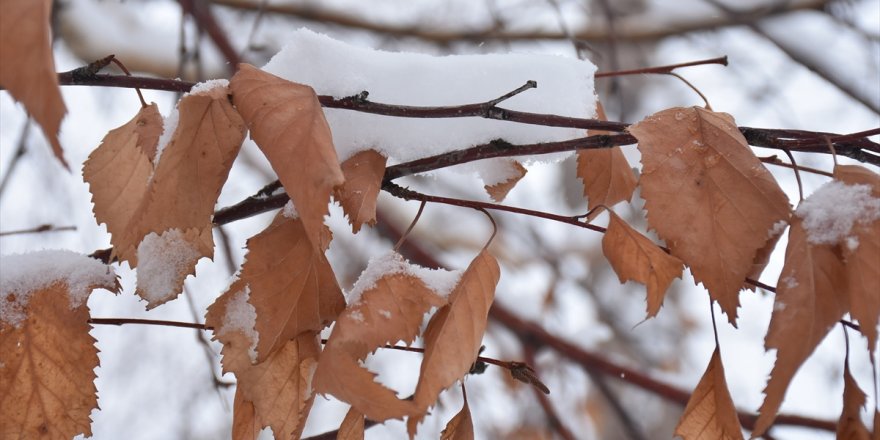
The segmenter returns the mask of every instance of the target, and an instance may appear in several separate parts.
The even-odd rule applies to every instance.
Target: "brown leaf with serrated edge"
[[[332,140],[331,132],[316,94],[311,87],[291,82],[260,70],[248,64],[239,64],[239,70],[233,77],[230,85],[233,95],[233,101],[251,131],[251,136],[268,159],[303,220],[309,239],[316,249],[323,251],[329,247],[330,238],[323,224],[333,189],[345,181]]]
[[[619,146],[609,148],[577,150],[577,164],[576,173],[584,185],[584,195],[588,200],[588,209],[592,210],[601,205],[610,207],[622,201],[630,201],[638,181],[631,167]],[[597,100],[597,120],[608,121],[601,104]],[[598,130],[588,130],[587,135],[591,136],[612,133],[606,131]]]
[[[604,254],[611,264],[621,283],[631,280],[635,280],[647,286],[647,318],[655,316],[659,311],[668,288],[675,278],[680,278],[683,270],[683,263],[677,258],[666,253],[650,240],[629,226],[613,212],[608,210],[610,217],[608,227],[602,239],[602,246]]]
[[[149,190],[150,177],[153,172],[153,161],[159,137],[163,129],[163,120],[155,103],[154,103],[140,109],[136,115],[127,123],[108,132],[97,149],[92,152],[83,167],[83,179],[89,184],[92,195],[93,209],[97,222],[105,224],[111,236],[111,242],[114,246],[113,253],[123,260],[128,260],[135,257],[137,244],[142,237],[134,237],[136,225],[140,220],[139,214],[143,209]]]
[[[254,417],[259,428],[270,426],[277,438],[299,438],[314,399],[312,381],[320,350],[318,332],[304,332],[290,340],[286,340],[283,346],[259,363],[253,364],[251,360],[252,338],[246,334],[251,328],[242,328],[241,316],[235,316],[236,310],[230,313],[230,304],[240,292],[236,287],[243,288],[239,280],[207,309],[206,325],[214,329],[215,338],[223,344],[221,364],[224,372],[233,372],[237,380],[237,391],[243,393],[242,399],[253,404]],[[251,426],[244,413],[242,417],[242,426]],[[243,405],[240,409],[248,411],[247,405]]]
[[[878,339],[877,327],[880,314],[880,263],[880,218],[868,223],[858,222],[853,226],[848,243],[854,243],[854,247],[846,244],[841,246],[848,279],[848,294],[851,316],[860,323],[860,332],[868,339],[868,347],[876,347]],[[834,179],[849,185],[867,185],[871,187],[871,195],[876,198],[880,198],[880,175],[860,166],[850,165],[837,165],[834,170]]]
[[[845,364],[844,375],[843,409],[837,425],[837,439],[842,440],[869,440],[871,437],[871,433],[862,421],[861,416],[861,412],[865,404],[866,398],[866,394],[861,390],[851,374],[847,363]]]
[[[337,432],[337,440],[363,440],[365,433],[365,420],[364,415],[352,407],[346,414]]]
[[[758,280],[769,262],[771,256],[775,249],[787,226],[788,221],[780,221],[774,225],[769,234],[769,239],[762,248],[758,250],[753,260],[752,267],[747,278],[753,280]],[[743,287],[752,291],[756,291],[757,286],[747,281]]]
[[[415,410],[412,401],[398,399],[394,391],[374,381],[377,375],[358,365],[368,354],[385,345],[403,341],[409,345],[418,335],[424,314],[432,308],[444,304],[444,300],[427,287],[421,279],[401,273],[382,276],[375,282],[375,286],[365,291],[357,302],[350,305],[338,318],[321,356],[314,380],[314,387],[317,393],[328,394],[348,403],[370,419],[380,422],[393,418],[402,418]]]
[[[257,440],[260,432],[262,428],[256,419],[254,406],[252,402],[245,399],[242,390],[237,388],[234,396],[232,430],[232,440]]]
[[[474,431],[472,418],[470,412],[465,389],[463,383],[462,385],[463,407],[447,424],[440,436],[440,440],[474,440]]]
[[[0,365],[0,438],[71,438],[79,434],[91,437],[90,412],[98,407],[94,382],[99,361],[94,338],[90,336],[89,313],[85,298],[77,305],[69,296],[68,284],[56,282],[44,288],[30,292],[23,320],[16,325],[0,319],[0,351],[2,358]],[[102,288],[118,292],[118,284],[88,286],[88,290]],[[10,301],[12,295],[2,301]]]
[[[739,292],[753,267],[756,254],[769,240],[769,232],[775,223],[789,218],[790,210],[787,197],[769,172],[750,149],[731,116],[697,107],[663,110],[628,128],[637,139],[643,166],[640,182],[649,224],[667,244],[672,254],[690,267],[696,281],[705,284],[712,299],[718,302],[731,324],[735,325],[739,303]]]
[[[184,235],[189,246],[197,251],[199,258],[213,256],[212,217],[217,198],[243,140],[245,132],[244,122],[228,100],[228,89],[220,85],[185,95],[178,104],[179,116],[177,125],[166,146],[149,163],[149,153],[155,149],[157,110],[145,110],[124,126],[110,132],[84,165],[84,179],[89,183],[95,205],[96,218],[108,225],[115,254],[119,259],[128,261],[132,267],[138,266],[138,246],[147,235],[154,233],[160,236],[176,229]],[[148,293],[139,286],[138,292],[148,303],[149,309],[175,298],[181,292],[183,277],[193,273],[194,265],[188,261],[179,267],[185,274],[165,291]],[[118,170],[134,170],[131,176]]]
[[[716,347],[708,366],[698,385],[692,393],[684,412],[675,431],[675,435],[680,436],[685,440],[744,439],[737,412],[727,387],[723,364],[720,357],[720,349]]]
[[[53,1],[49,0],[3,0],[0,5],[3,12],[0,16],[0,88],[5,88],[14,99],[22,103],[27,111],[40,125],[56,156],[67,169],[69,167],[63,156],[63,152],[58,138],[58,134],[66,109],[61,93],[54,63],[51,39],[51,25],[50,20]]]
[[[847,291],[845,269],[840,258],[831,245],[813,245],[809,243],[800,217],[794,216],[790,225],[784,266],[778,281],[774,307],[765,343],[767,349],[777,348],[777,358],[764,392],[766,396],[753,430],[753,436],[760,436],[770,427],[783,400],[786,391],[795,373],[835,324],[849,308],[846,298],[838,293]]]
[[[499,203],[503,201],[507,195],[520,180],[524,177],[528,170],[519,162],[511,159],[506,161],[512,172],[513,176],[502,182],[491,185],[484,185],[484,188],[494,202]]]
[[[256,331],[260,334],[256,349],[258,361],[262,361],[300,333],[308,331],[319,331],[332,322],[345,307],[345,301],[332,269],[324,254],[316,250],[308,239],[301,219],[287,218],[280,211],[268,227],[247,241],[248,250],[237,282],[228,291],[237,292],[247,286],[250,292],[250,302],[257,311]]]
[[[478,354],[487,323],[488,311],[494,299],[495,289],[500,277],[500,269],[496,260],[485,248],[471,263],[450,295],[448,305],[442,307],[431,319],[423,335],[425,343],[425,350],[420,370],[420,375],[413,400],[422,413],[434,404],[441,391],[462,378],[468,373]]]
[[[351,224],[353,233],[357,233],[363,224],[376,225],[376,204],[384,174],[387,158],[372,149],[359,152],[341,164],[341,168],[345,178],[345,182],[334,190],[334,197],[339,201]]]

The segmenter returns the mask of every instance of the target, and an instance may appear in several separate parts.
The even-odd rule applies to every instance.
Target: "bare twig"
[[[237,51],[233,48],[224,31],[214,17],[210,9],[210,4],[204,0],[179,0],[179,3],[184,11],[194,19],[200,28],[205,30],[218,49],[223,55],[227,62],[227,67],[230,73],[234,73],[241,59]]]
[[[0,197],[1,199],[10,180],[10,178],[20,162],[20,160],[25,154],[29,136],[31,124],[29,116],[25,121],[22,127],[15,150],[0,184]]]
[[[41,233],[50,232],[73,231],[77,230],[77,226],[63,226],[59,227],[49,224],[45,224],[33,228],[21,230],[7,231],[0,232],[0,237],[7,236],[26,234]]]

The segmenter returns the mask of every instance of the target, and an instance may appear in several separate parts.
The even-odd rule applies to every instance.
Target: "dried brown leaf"
[[[777,348],[777,358],[764,392],[766,396],[755,424],[752,436],[760,436],[771,425],[782,402],[786,391],[795,373],[830,330],[849,308],[846,298],[838,293],[848,290],[845,270],[840,257],[831,245],[813,245],[809,243],[800,217],[794,216],[790,226],[784,266],[779,278],[773,313],[765,343],[767,349]]]
[[[666,253],[647,238],[632,228],[613,212],[609,211],[610,220],[607,230],[603,237],[602,242],[603,253],[609,261],[617,274],[621,283],[631,280],[639,281],[647,286],[647,314],[649,318],[655,316],[662,305],[665,294],[669,286],[675,278],[680,278],[683,270],[683,263],[677,258]]]
[[[64,158],[58,135],[66,109],[61,93],[54,63],[51,40],[51,13],[53,1],[49,0],[3,0],[0,5],[0,87],[5,88],[14,99],[22,103],[29,114],[39,123],[56,156],[66,168],[70,168]]]
[[[638,139],[642,158],[643,170],[640,180],[649,224],[667,244],[673,254],[690,267],[696,281],[702,282],[727,315],[730,322],[735,325],[739,301],[738,294],[751,270],[757,253],[767,243],[773,224],[789,218],[790,209],[787,198],[772,176],[749,148],[745,139],[729,115],[695,107],[669,109],[657,113],[630,127],[629,131]]]
[[[577,176],[584,182],[584,195],[588,200],[588,209],[592,210],[601,205],[610,207],[622,201],[630,201],[638,181],[623,153],[619,145],[611,148],[577,150]],[[607,121],[607,117],[601,104],[597,102],[597,119]],[[587,136],[606,134],[611,134],[610,132],[599,130],[589,130]]]
[[[861,412],[865,404],[866,398],[865,393],[861,390],[851,374],[847,363],[844,370],[844,382],[843,409],[837,427],[837,439],[842,440],[870,440],[871,433],[862,421],[861,416]]]
[[[527,169],[519,162],[511,159],[506,161],[513,176],[502,182],[491,185],[484,185],[484,188],[490,196],[493,201],[500,203],[505,199],[507,195],[513,188],[525,175],[527,173]]]
[[[71,438],[79,434],[91,436],[90,412],[98,406],[94,382],[99,361],[94,338],[90,336],[89,311],[85,301],[78,305],[71,304],[67,284],[56,282],[47,287],[29,293],[24,320],[16,325],[0,320],[0,351],[2,358],[0,365],[0,438]],[[117,285],[96,285],[89,288],[103,288],[116,291]]]
[[[318,250],[323,251],[329,247],[330,238],[323,224],[331,194],[335,188],[345,182],[332,141],[331,131],[325,119],[322,108],[313,89],[305,85],[294,83],[275,76],[247,64],[241,64],[230,85],[233,95],[233,101],[250,129],[252,137],[268,159],[303,220],[309,239]]]
[[[365,420],[364,415],[352,407],[347,413],[343,420],[337,433],[337,440],[363,440],[365,433]]]
[[[376,382],[375,374],[360,366],[358,362],[365,359],[367,355],[382,346],[400,341],[411,343],[419,333],[424,314],[434,307],[441,306],[445,302],[426,286],[420,279],[410,275],[397,273],[380,277],[373,288],[366,290],[357,302],[351,305],[339,316],[322,354],[314,380],[314,387],[317,393],[330,394],[347,403],[372,420],[381,422],[393,418],[401,418],[412,413],[415,408],[411,401],[399,399],[394,391]]]
[[[423,411],[435,403],[440,392],[462,378],[468,373],[478,354],[486,327],[489,308],[494,300],[495,288],[500,277],[500,269],[496,260],[487,250],[483,250],[470,264],[456,287],[449,296],[449,304],[441,308],[431,319],[424,333],[425,351],[421,365],[419,381],[415,393],[414,400],[418,408]]]
[[[260,432],[262,428],[258,422],[257,423],[253,402],[246,400],[241,389],[236,389],[233,406],[232,440],[257,440]]]
[[[230,104],[226,87],[218,86],[186,95],[178,103],[179,118],[175,129],[164,149],[155,153],[156,158],[149,158],[156,149],[158,113],[154,105],[144,109],[127,124],[110,132],[84,165],[84,178],[90,185],[97,219],[107,224],[116,256],[134,267],[139,266],[138,247],[144,238],[152,233],[162,236],[174,230],[182,234],[187,245],[197,253],[196,258],[213,256],[212,217],[217,198],[243,140],[245,131],[244,122]],[[138,294],[147,300],[149,309],[175,298],[181,291],[183,278],[194,272],[195,262],[187,258],[178,262],[176,283],[162,285],[163,291],[151,291],[141,285],[152,283],[139,272]],[[172,258],[163,264],[176,263]]]
[[[256,330],[259,334],[259,341],[256,348],[257,360],[261,362],[299,334],[308,331],[319,331],[332,322],[345,307],[345,301],[332,269],[324,254],[316,250],[308,239],[301,219],[287,218],[280,211],[267,228],[247,241],[248,252],[238,280],[228,291],[233,293],[249,288],[250,301],[257,313]]]
[[[334,196],[340,203],[348,217],[354,234],[359,231],[363,224],[376,225],[376,204],[384,174],[387,158],[373,150],[366,150],[356,154],[342,163],[341,168],[346,181],[334,191]]]
[[[858,244],[854,247],[847,245],[841,246],[846,268],[848,283],[848,294],[850,305],[850,315],[860,323],[860,331],[868,340],[868,347],[876,347],[878,339],[878,321],[880,314],[880,263],[880,219],[865,224],[857,223],[851,230],[848,242]],[[849,185],[870,185],[873,198],[880,198],[880,175],[860,166],[835,166],[835,179]]]
[[[470,412],[466,393],[462,385],[463,405],[462,409],[447,423],[445,428],[441,433],[440,440],[474,440],[474,432],[473,423]]]
[[[727,386],[719,349],[716,347],[709,364],[699,383],[691,396],[675,431],[675,435],[680,436],[685,440],[734,439],[743,439],[742,431],[736,410]]]

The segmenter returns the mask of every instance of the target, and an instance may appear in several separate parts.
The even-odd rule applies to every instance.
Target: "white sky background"
[[[500,213],[494,217],[508,229],[496,240],[503,251],[527,256],[536,250],[565,257],[555,303],[541,316],[542,298],[553,274],[548,265],[531,261],[503,266],[497,300],[544,324],[547,329],[590,350],[605,350],[614,334],[600,319],[610,312],[601,304],[586,297],[585,284],[611,303],[619,327],[628,330],[649,367],[669,357],[670,350],[681,350],[681,371],[661,373],[664,380],[692,389],[707,364],[713,345],[705,291],[688,280],[676,282],[670,295],[696,328],[682,341],[670,340],[670,330],[681,326],[681,315],[671,306],[664,307],[657,318],[637,326],[644,316],[644,286],[633,284],[621,287],[600,256],[598,233]],[[223,438],[231,421],[232,388],[215,391],[208,362],[194,332],[185,329],[135,326],[99,327],[92,331],[101,350],[97,384],[101,411],[93,412],[95,438]],[[880,126],[879,117],[809,72],[787,60],[782,53],[744,28],[729,29],[663,41],[647,62],[653,66],[728,54],[731,65],[697,67],[680,71],[708,97],[714,109],[732,114],[740,125],[849,133]],[[63,172],[34,126],[27,151],[0,202],[0,230],[6,231],[46,224],[77,226],[77,231],[0,238],[1,254],[56,248],[88,253],[110,245],[104,228],[95,224],[87,188],[77,171],[108,130],[127,122],[139,107],[132,90],[68,87],[62,88],[69,113],[63,124],[61,141],[74,174]],[[772,308],[772,297],[744,292],[738,331],[719,318],[722,353],[734,402],[743,410],[756,411],[775,355],[763,353],[763,341]],[[140,317],[186,321],[203,320],[204,310],[227,286],[230,274],[225,256],[218,249],[215,263],[204,259],[186,285],[197,312],[195,319],[184,296],[149,313],[133,294],[135,277],[126,267],[121,268],[123,295],[96,292],[89,302],[94,317]],[[782,411],[835,420],[840,415],[842,386],[842,333],[837,327],[795,377]],[[179,14],[175,1],[129,2],[118,12],[144,26],[100,27],[100,42],[128,42],[157,61],[176,60]],[[808,49],[838,60],[850,70],[853,80],[880,85],[880,46],[859,47],[848,32],[826,32],[834,25],[807,13],[785,23],[789,35],[800,35]],[[454,268],[464,268],[490,232],[482,214],[430,204],[414,233],[420,239],[448,244],[440,259]],[[492,435],[491,427],[512,427],[511,415],[528,420],[541,412],[528,390],[510,391],[492,366],[486,374],[467,379],[472,414],[484,438]],[[415,10],[393,1],[382,1],[365,8],[363,17],[381,22],[413,21],[479,27],[490,21],[483,8],[468,2],[443,3]],[[330,221],[336,236],[329,255],[344,288],[348,288],[369,259],[392,248],[373,232],[345,233],[347,226],[335,208]],[[537,356],[553,400],[569,428],[589,438],[590,426],[573,402],[591,383],[581,372],[548,353]],[[535,166],[504,203],[557,213],[574,213],[583,208],[565,205],[559,183],[565,163]],[[248,140],[220,197],[219,206],[227,206],[253,193],[271,178],[254,169],[265,165],[253,144]],[[657,76],[642,93],[638,109],[629,109],[630,122],[670,106],[700,104],[699,98],[674,79]],[[370,364],[405,395],[414,387],[419,358],[414,354],[382,353]],[[486,200],[479,179],[445,171],[435,179],[408,179],[408,183],[432,193]],[[0,176],[5,176],[24,121],[23,111],[0,92]],[[558,22],[549,5],[534,4],[502,7],[514,28],[535,25],[554,30]],[[335,38],[363,46],[438,54],[441,49],[418,42],[394,42],[369,34],[348,31],[332,33]],[[347,406],[319,398],[310,417],[307,435],[337,428]],[[244,241],[263,227],[271,217],[263,215],[228,226],[236,266],[242,261]],[[434,438],[460,406],[460,393],[453,390],[420,430],[423,438]],[[512,361],[522,358],[509,334],[491,326],[486,355]],[[855,2],[852,17],[867,32],[880,36],[880,1]],[[872,403],[869,365],[860,350],[853,350],[850,368]],[[267,20],[256,41],[281,45],[287,32],[299,26]],[[385,195],[379,200],[403,226],[411,219],[418,204],[398,202]],[[516,49],[574,56],[569,42],[544,42],[512,46]],[[60,72],[83,65],[61,40],[56,47],[56,66]],[[833,438],[832,433],[777,428],[776,438]],[[792,200],[797,200],[797,190],[790,170],[770,168]],[[775,285],[785,245],[784,239],[761,281]],[[367,438],[400,437],[403,423],[368,429]],[[164,115],[171,111],[174,94],[145,91],[147,100],[157,102]],[[796,155],[800,164],[830,170],[830,158],[818,155]],[[460,53],[505,52],[505,48],[491,44],[453,46]],[[238,48],[250,29],[249,20],[223,22],[237,28],[231,35]],[[645,404],[640,393],[624,393],[623,401],[638,418]],[[584,19],[578,2],[560,2],[571,25]],[[807,195],[826,181],[823,177],[803,175]],[[204,58],[214,72],[222,64],[207,42]],[[95,22],[114,23],[119,14],[101,18],[88,14],[85,28],[95,29]],[[339,8],[362,8],[358,2],[335,1]],[[340,251],[354,246],[364,254],[353,258]],[[638,153],[632,145],[624,149],[635,165]],[[124,51],[101,48],[101,56]],[[864,347],[864,339],[855,337],[853,347]],[[663,11],[676,2],[656,2]],[[808,36],[822,36],[820,44]],[[619,205],[617,213],[630,214]]]

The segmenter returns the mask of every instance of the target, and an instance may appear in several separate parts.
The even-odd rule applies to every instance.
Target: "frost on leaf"
[[[577,175],[584,183],[584,195],[588,200],[588,209],[592,210],[601,205],[610,207],[622,201],[629,201],[638,183],[637,179],[619,146],[609,148],[577,150]],[[607,121],[607,117],[601,104],[597,102],[597,119]],[[612,133],[600,130],[589,130],[587,135],[591,136]]]
[[[843,409],[837,427],[837,438],[848,440],[870,440],[871,436],[870,432],[862,421],[861,416],[861,412],[865,404],[866,398],[865,393],[861,390],[851,374],[847,363],[844,370],[844,380]]]
[[[353,233],[357,233],[363,224],[376,225],[376,203],[384,175],[387,158],[372,149],[359,152],[341,164],[341,168],[345,178],[345,182],[334,190],[334,197],[339,201],[351,224]]]
[[[473,423],[467,399],[467,395],[462,385],[463,405],[461,410],[449,421],[444,429],[441,433],[441,440],[474,440],[474,432]]]
[[[151,232],[139,243],[137,253],[138,265],[136,293],[148,302],[148,309],[158,306],[174,298],[181,292],[184,281],[187,276],[194,273],[197,260],[203,256],[199,248],[199,242],[205,238],[197,229],[190,229],[184,233],[177,229],[171,229],[159,234]],[[202,250],[210,245],[205,243]]]
[[[364,415],[352,407],[346,414],[341,424],[337,434],[337,440],[363,440],[365,433],[365,422]]]
[[[680,436],[685,440],[722,439],[743,439],[742,431],[736,410],[727,386],[719,349],[716,347],[709,364],[699,383],[691,396],[675,431],[675,435]]]
[[[381,422],[393,418],[401,418],[412,413],[415,409],[412,402],[399,399],[394,391],[376,382],[376,375],[361,366],[360,362],[379,347],[403,341],[409,345],[419,333],[424,314],[432,308],[441,306],[446,302],[417,277],[404,273],[385,274],[374,281],[372,287],[366,289],[338,318],[320,359],[314,382],[316,392],[331,395],[349,404],[370,419]]]
[[[718,302],[731,323],[735,324],[739,302],[738,295],[746,277],[750,274],[757,253],[769,240],[769,232],[778,221],[788,219],[790,210],[787,198],[772,176],[749,148],[746,141],[729,115],[694,107],[668,109],[650,116],[628,129],[639,141],[643,167],[640,182],[649,224],[667,244],[672,253],[692,269],[695,280],[705,285],[712,299]]]
[[[777,358],[764,391],[766,395],[753,431],[754,436],[762,435],[772,423],[784,398],[785,393],[795,373],[831,329],[849,308],[846,296],[839,294],[848,290],[844,267],[838,254],[831,245],[810,245],[801,217],[794,216],[790,228],[784,266],[780,275],[771,321],[765,343],[767,349],[777,349]]]
[[[243,140],[245,131],[244,122],[232,107],[227,96],[228,90],[222,83],[209,88],[196,86],[193,93],[185,95],[178,104],[177,123],[168,125],[160,140],[155,131],[162,126],[154,106],[143,109],[132,121],[110,132],[85,163],[83,174],[92,191],[96,219],[107,224],[116,257],[129,262],[132,267],[138,266],[138,245],[150,232],[161,236],[174,229],[181,231],[189,246],[197,250],[199,258],[213,256],[212,217],[217,198]],[[170,291],[160,295],[158,300],[150,296],[146,298],[150,309],[176,296],[182,289],[182,284],[175,284]],[[179,280],[192,273],[192,265],[177,267],[176,272],[186,272]]]
[[[332,140],[330,129],[314,90],[310,87],[285,80],[246,64],[241,64],[231,81],[233,101],[251,131],[251,136],[266,156],[302,218],[309,240],[317,250],[324,251],[329,247],[330,236],[323,224],[331,194],[335,188],[345,181]]]
[[[629,226],[613,212],[609,210],[610,220],[607,230],[602,239],[603,253],[609,261],[622,283],[631,279],[647,285],[647,314],[649,318],[655,316],[662,305],[665,294],[669,286],[675,278],[680,278],[683,270],[683,263],[677,258],[665,252],[647,238]]]
[[[3,0],[0,4],[2,11],[0,15],[0,88],[6,89],[15,100],[21,102],[29,114],[39,123],[57,158],[68,168],[58,137],[62,119],[66,112],[55,68],[51,43],[51,26],[50,19],[53,1],[49,0]]]
[[[520,180],[525,176],[527,170],[520,162],[510,159],[502,162],[498,166],[506,165],[506,170],[504,179],[498,182],[484,185],[485,189],[493,201],[499,203],[503,201],[507,195]]]
[[[239,278],[227,292],[238,292],[246,287],[249,291],[249,302],[256,310],[256,332],[260,336],[256,348],[257,360],[261,362],[291,339],[304,332],[319,331],[335,319],[345,306],[343,295],[330,265],[323,253],[314,248],[307,237],[302,220],[289,218],[279,213],[267,228],[248,240],[246,260],[242,266]]]
[[[91,258],[57,254],[55,260],[44,252],[3,258],[2,303],[15,304],[15,310],[8,308],[0,313],[0,349],[0,438],[71,438],[79,434],[91,435],[89,414],[97,406],[95,372],[99,361],[93,339],[89,334],[87,297],[94,288],[118,291],[115,275],[110,268]],[[36,273],[31,257],[36,256],[45,262],[53,261],[61,265],[61,272],[54,272],[43,264],[41,273]],[[22,259],[15,263],[11,258]]]
[[[469,265],[458,284],[449,297],[449,304],[441,308],[431,319],[424,333],[425,349],[418,382],[414,397],[414,402],[422,414],[435,403],[440,392],[465,376],[468,372],[476,359],[486,327],[489,309],[494,299],[495,289],[500,277],[500,269],[496,260],[487,250],[483,250]],[[414,426],[410,426],[410,435],[414,434]]]

